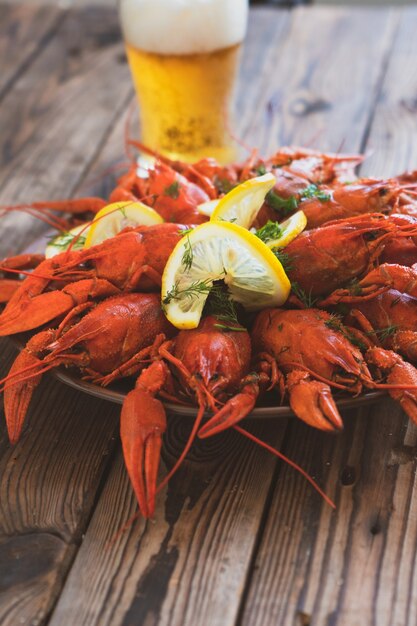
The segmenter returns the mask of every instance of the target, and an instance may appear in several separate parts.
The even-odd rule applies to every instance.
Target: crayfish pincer
[[[363,388],[386,388],[394,399],[398,400],[411,419],[415,420],[417,413],[417,370],[398,355],[388,350],[371,346],[368,337],[343,325],[339,319],[324,311],[313,308],[302,310],[267,309],[258,314],[251,334],[256,365],[256,369],[269,377],[270,383],[269,388],[278,387],[282,395],[287,391],[291,408],[297,416],[311,426],[330,432],[342,429],[343,422],[331,392],[332,387],[358,395]],[[388,385],[373,379],[369,368],[370,364],[388,375]],[[358,336],[363,344],[364,355],[357,345]],[[406,390],[407,394],[400,394],[400,390]]]

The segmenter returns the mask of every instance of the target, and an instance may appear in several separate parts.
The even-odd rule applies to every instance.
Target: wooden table
[[[46,376],[36,393],[20,444],[10,448],[2,419],[0,430],[0,625],[57,625],[284,626],[401,626],[417,623],[416,561],[417,503],[415,496],[416,431],[390,400],[345,415],[346,431],[337,438],[319,433],[294,420],[250,424],[248,428],[304,466],[338,504],[333,512],[299,475],[233,431],[195,445],[186,463],[159,498],[154,521],[139,520],[111,544],[110,539],[137,509],[124,468],[118,436],[119,407],[81,394]],[[363,174],[389,175],[417,165],[417,38],[417,9],[334,9],[313,7],[288,12],[270,9],[252,10],[238,90],[238,135],[267,154],[282,144],[303,144],[330,150],[365,151],[371,155],[362,168]],[[24,6],[0,6],[0,204],[108,191],[108,178],[99,177],[105,168],[123,158],[122,138],[125,116],[133,95],[115,12],[103,9],[71,11]],[[1,221],[2,255],[14,253],[44,227],[26,215],[14,213]],[[189,429],[187,421],[173,419],[164,445],[164,463],[171,465],[177,456]],[[1,377],[6,373],[16,352],[6,339],[1,342]]]

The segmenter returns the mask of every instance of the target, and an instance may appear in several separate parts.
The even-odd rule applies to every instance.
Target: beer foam
[[[242,41],[246,31],[248,0],[120,0],[120,16],[125,39],[132,46],[146,51],[162,54],[182,54],[204,53],[232,46]]]

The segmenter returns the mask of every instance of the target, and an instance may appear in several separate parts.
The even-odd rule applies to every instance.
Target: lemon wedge
[[[143,203],[139,202],[126,202],[112,203],[102,208],[95,216],[90,228],[85,244],[86,248],[96,245],[102,242],[106,239],[113,237],[126,227],[130,226],[134,227],[142,225],[152,225],[164,222],[162,217],[154,210]]]
[[[220,221],[232,222],[245,228],[249,229],[256,217],[265,199],[266,194],[270,191],[277,181],[272,173],[268,173],[261,176],[250,179],[240,184],[234,188],[223,197],[219,201],[211,216],[211,221]]]
[[[71,250],[79,250],[84,248],[89,229],[89,226],[85,225],[79,225],[66,232],[59,234],[51,240],[46,247],[45,252],[45,258],[51,258],[67,250],[71,245]]]
[[[212,217],[211,216],[218,205],[220,201],[220,199],[212,199],[214,200],[209,200],[198,205],[197,204],[197,208],[198,212],[208,217]]]
[[[271,249],[286,246],[304,230],[307,224],[307,219],[303,211],[301,210],[295,213],[289,218],[283,222],[280,223],[269,221],[261,228],[257,230],[255,234]]]
[[[247,310],[252,311],[271,306],[281,306],[286,300],[290,291],[290,283],[281,264],[270,249],[258,238],[243,227],[225,222],[214,222],[210,221],[197,227],[185,235],[178,243],[169,257],[163,274],[161,295],[163,307],[168,320],[179,329],[190,329],[198,326],[207,297],[214,282],[218,280],[224,281],[233,300],[242,304]]]

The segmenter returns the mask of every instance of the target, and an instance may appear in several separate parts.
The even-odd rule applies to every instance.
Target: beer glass
[[[128,59],[140,107],[142,141],[148,146],[170,157],[188,161],[195,161],[206,156],[213,156],[222,163],[228,163],[235,158],[235,147],[229,131],[233,91],[237,68],[240,45],[245,36],[248,10],[248,0],[119,0],[120,17]]]

